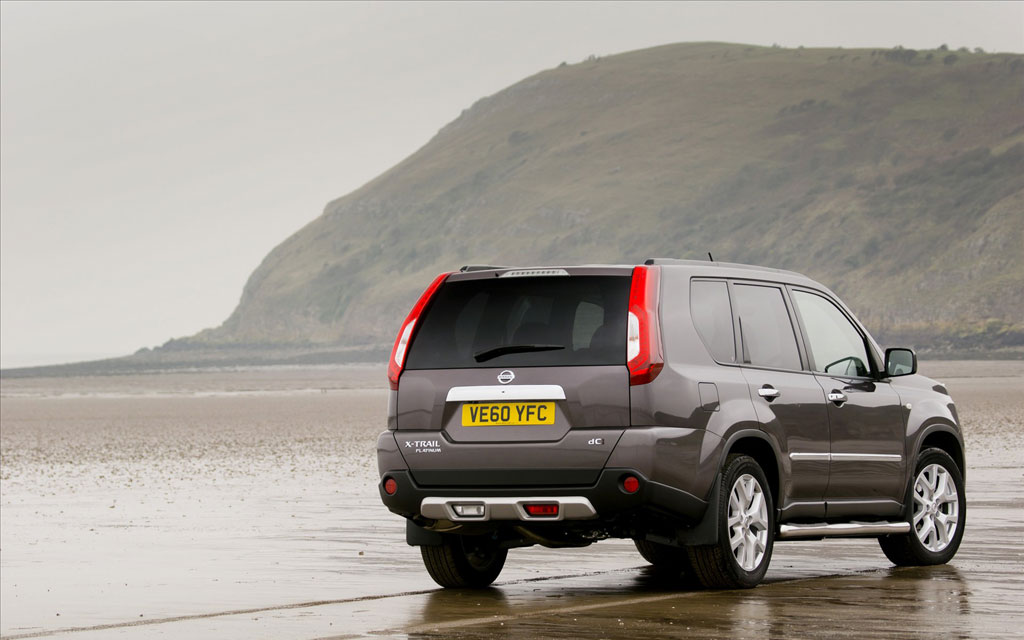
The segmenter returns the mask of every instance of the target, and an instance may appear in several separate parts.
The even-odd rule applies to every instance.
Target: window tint
[[[567,366],[625,364],[627,306],[631,280],[629,276],[551,276],[547,277],[487,278],[445,283],[436,293],[411,344],[406,363],[406,369],[481,368],[524,366]]]
[[[691,286],[691,295],[690,306],[692,319],[699,334],[704,341],[714,359],[719,362],[735,362],[735,347],[732,317],[727,285],[724,281],[692,281]]]
[[[594,335],[604,322],[604,310],[600,305],[589,302],[583,301],[576,307],[572,335],[574,349],[588,348],[591,344]]]
[[[784,369],[799,370],[801,366],[794,333],[781,290],[775,287],[747,285],[736,285],[734,289],[736,310],[740,323],[743,362],[759,366]]]
[[[808,339],[814,370],[837,375],[866,377],[870,374],[869,362],[863,338],[846,316],[830,301],[818,295],[800,291],[793,291],[793,298]]]

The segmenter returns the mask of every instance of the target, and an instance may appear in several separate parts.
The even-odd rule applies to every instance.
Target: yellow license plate
[[[464,404],[462,408],[462,425],[466,427],[489,426],[550,425],[555,423],[555,402],[507,402],[505,403],[486,403]]]

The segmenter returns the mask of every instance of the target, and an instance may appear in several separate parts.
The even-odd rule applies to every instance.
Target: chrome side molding
[[[877,454],[855,453],[832,453],[830,458],[834,461],[850,461],[873,462],[898,462],[902,461],[902,456],[898,454]]]
[[[831,454],[827,452],[791,452],[789,455],[790,459],[796,461],[821,461],[828,462],[831,458]]]
[[[810,524],[781,524],[777,538],[781,540],[790,539],[828,537],[872,537],[886,535],[906,533],[910,531],[910,522],[850,522],[833,524],[824,523]]]
[[[878,462],[901,462],[903,458],[898,454],[844,453],[810,452],[791,452],[789,456],[791,460],[811,461]]]

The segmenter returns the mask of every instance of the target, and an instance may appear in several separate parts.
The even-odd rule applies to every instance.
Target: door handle
[[[847,396],[843,393],[837,390],[834,390],[827,395],[827,399],[831,402],[835,403],[838,406],[840,406],[848,400]]]
[[[781,395],[780,391],[771,386],[767,384],[758,389],[758,395],[763,398],[770,402]]]

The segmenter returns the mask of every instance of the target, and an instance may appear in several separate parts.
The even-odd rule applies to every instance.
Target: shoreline
[[[286,368],[332,367],[353,365],[382,366],[388,361],[389,349],[381,344],[363,347],[326,349],[302,348],[293,349],[246,347],[204,350],[160,351],[141,351],[131,355],[100,360],[0,369],[0,380],[35,378],[62,378],[88,376],[143,375],[167,373],[196,373],[210,371],[246,370],[263,367]],[[1013,348],[992,350],[939,352],[922,350],[917,353],[920,362],[948,361],[953,362],[1024,362],[1024,349]]]

